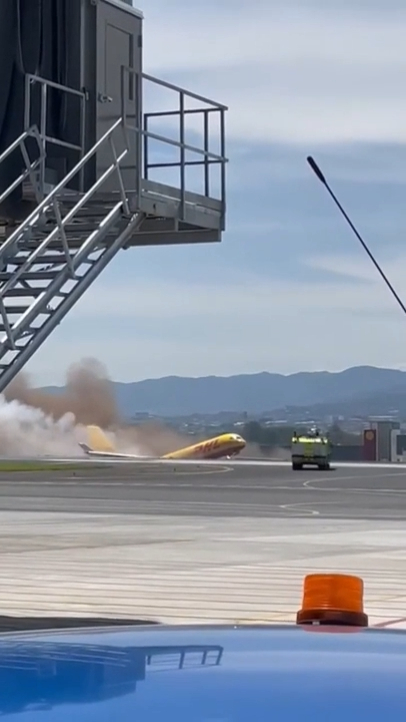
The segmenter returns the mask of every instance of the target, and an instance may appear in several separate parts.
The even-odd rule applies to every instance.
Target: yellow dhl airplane
[[[166,454],[158,458],[161,459],[175,460],[188,459],[218,459],[224,457],[229,458],[236,455],[246,446],[246,442],[240,435],[231,433],[221,435]],[[117,452],[113,445],[99,426],[87,426],[88,444],[80,441],[79,445],[88,456],[99,458],[103,457],[140,460],[147,457],[141,457],[131,454]]]

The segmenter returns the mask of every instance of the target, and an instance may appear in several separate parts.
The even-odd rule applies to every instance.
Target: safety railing
[[[138,167],[137,180],[137,190],[140,190],[142,177],[148,180],[152,169],[179,169],[180,175],[179,183],[181,208],[184,208],[188,190],[186,182],[186,168],[191,167],[199,167],[203,169],[203,198],[211,199],[210,166],[220,166],[219,200],[225,212],[226,184],[226,168],[227,162],[225,142],[225,113],[229,110],[226,106],[167,82],[137,71],[130,67],[122,66],[121,75],[122,114],[125,130],[135,133],[138,145],[136,157],[142,158],[142,166]],[[177,94],[176,108],[171,110],[145,112],[143,108],[144,82],[148,82]],[[150,141],[159,142],[179,149],[179,160],[154,162],[150,158]],[[186,142],[186,119],[191,116],[203,118],[203,139],[201,147]],[[177,139],[151,131],[150,121],[157,118],[177,121]],[[210,141],[209,118],[214,115],[219,116],[219,153],[210,152]],[[201,108],[188,108],[186,103],[191,101],[197,102],[206,106]],[[193,154],[201,158],[198,160],[187,160],[187,154]]]
[[[21,153],[25,166],[25,170],[0,194],[0,204],[3,202],[29,177],[37,200],[39,203],[41,199],[41,189],[38,184],[35,173],[38,168],[45,162],[45,152],[37,126],[26,127],[26,129],[7,149],[0,154],[0,165],[13,153],[19,149]],[[26,144],[29,138],[34,138],[37,144],[39,156],[31,162]]]
[[[43,150],[43,154],[41,159],[39,183],[42,190],[45,186],[45,162],[48,144],[54,145],[77,152],[79,161],[83,156],[85,147],[86,119],[86,96],[84,92],[75,89],[32,74],[25,74],[25,96],[24,125],[25,131],[34,121],[38,128]],[[74,144],[48,134],[48,104],[49,96],[52,91],[60,92],[66,104],[70,98],[77,98],[79,102],[79,142]],[[34,88],[39,88],[40,97],[39,108],[39,118],[32,120],[33,92]],[[83,190],[83,174],[79,175],[79,190]]]
[[[57,218],[56,226],[41,243],[39,243],[26,260],[15,272],[10,280],[0,287],[0,300],[19,279],[36,258],[42,255],[51,241],[57,238],[66,225],[72,221],[76,214],[94,195],[103,185],[109,177],[116,173],[120,192],[120,202],[126,215],[131,215],[121,173],[120,164],[129,151],[127,146],[120,154],[116,153],[113,137],[114,132],[123,125],[120,118],[111,127],[64,178],[60,183],[56,185],[19,227],[10,235],[0,248],[0,260],[12,249],[16,243],[39,219],[42,213],[52,206],[54,207],[58,197],[74,177],[99,150],[105,143],[109,143],[112,150],[113,162],[88,190],[83,194],[67,214],[63,218]]]

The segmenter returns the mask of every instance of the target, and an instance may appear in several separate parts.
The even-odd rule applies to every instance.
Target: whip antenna
[[[406,315],[406,307],[400,298],[392,285],[365,242],[335,195],[319,167],[313,158],[310,156],[306,158],[309,165],[317,177],[324,186],[355,235],[359,241],[372,262],[400,307]]]

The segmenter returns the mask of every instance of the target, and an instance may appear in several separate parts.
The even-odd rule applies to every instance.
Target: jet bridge
[[[219,242],[225,227],[225,106],[142,72],[142,14],[120,0],[58,0],[58,8],[64,8],[65,17],[54,37],[48,26],[49,42],[58,45],[62,30],[70,24],[71,36],[65,38],[65,54],[55,72],[55,52],[52,62],[24,62],[24,37],[17,37],[22,56],[9,81],[10,115],[0,115],[0,389],[1,393],[120,250],[136,246]],[[163,91],[166,95],[165,108],[160,108],[158,98]],[[212,170],[219,171],[214,184]],[[31,9],[38,0],[29,0]]]

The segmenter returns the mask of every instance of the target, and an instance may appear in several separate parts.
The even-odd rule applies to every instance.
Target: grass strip
[[[97,469],[106,468],[99,465],[84,464],[76,463],[59,463],[54,461],[38,460],[39,461],[31,460],[15,460],[0,460],[0,473],[5,472],[33,472],[76,471],[80,471],[84,472],[89,469]]]

